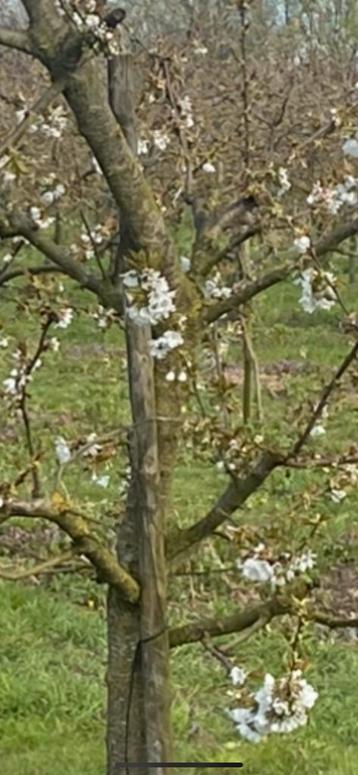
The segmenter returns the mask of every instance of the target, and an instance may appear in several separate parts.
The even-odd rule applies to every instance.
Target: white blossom
[[[313,438],[318,438],[326,434],[326,431],[324,427],[321,423],[316,423],[314,427],[312,429],[310,435]]]
[[[134,270],[130,270],[125,273],[121,275],[122,281],[126,288],[138,288],[139,286],[139,280],[138,273]]]
[[[41,210],[37,207],[34,206],[30,208],[30,215],[32,219],[36,224],[41,217]]]
[[[16,395],[17,391],[17,382],[16,377],[11,377],[11,376],[3,380],[3,385],[6,393],[13,395]]]
[[[166,381],[170,382],[174,382],[176,378],[176,375],[174,371],[172,370],[170,370],[166,375]]]
[[[50,347],[55,353],[58,352],[58,351],[60,347],[60,342],[57,337],[52,337],[49,339],[49,343]]]
[[[18,110],[17,110],[15,114],[16,115],[17,123],[21,123],[27,116],[29,112],[27,108],[22,108]]]
[[[316,564],[316,554],[309,550],[296,557],[291,557],[290,554],[283,556],[282,561],[270,562],[262,556],[266,550],[265,544],[260,543],[256,548],[252,557],[246,558],[243,562],[239,559],[235,564],[240,571],[242,576],[248,580],[259,583],[265,583],[270,582],[272,588],[280,587],[293,580],[296,576],[314,568]]]
[[[193,51],[194,54],[196,55],[200,55],[205,56],[208,52],[208,48],[204,46],[194,46]]]
[[[212,174],[216,172],[216,167],[210,162],[205,162],[202,167],[203,171],[208,174]]]
[[[311,246],[311,242],[309,237],[305,235],[301,235],[303,236],[297,237],[294,241],[294,246],[299,252],[303,254],[307,252]]]
[[[255,715],[250,709],[244,708],[237,708],[229,712],[229,715],[236,725],[236,728],[242,738],[247,740],[250,742],[259,743],[262,738],[261,734],[255,729]]]
[[[136,304],[131,304],[127,310],[128,317],[139,325],[147,324],[156,325],[163,320],[168,319],[175,310],[175,290],[170,290],[169,285],[165,277],[159,271],[152,269],[146,269],[138,278],[138,283],[140,287],[145,294],[147,303],[140,307]],[[135,288],[137,281],[132,272],[128,272],[123,276],[125,284],[131,288]]]
[[[230,677],[232,681],[234,686],[242,686],[245,682],[247,678],[247,673],[243,669],[236,666],[235,666],[231,669],[230,673]]]
[[[324,187],[319,180],[315,183],[311,192],[307,198],[307,202],[311,207],[320,206],[324,206],[331,215],[336,215],[344,205],[354,207],[358,201],[358,180],[351,175],[347,175],[342,182],[333,187]]]
[[[205,282],[204,289],[204,294],[206,298],[223,299],[229,298],[232,294],[232,289],[229,287],[222,284],[222,280],[220,272],[217,272],[213,278]]]
[[[191,261],[188,257],[184,256],[180,256],[179,262],[180,260],[180,266],[181,270],[185,273],[189,272],[191,268]]]
[[[329,310],[336,302],[336,295],[334,288],[336,280],[335,276],[330,272],[318,271],[312,268],[306,268],[294,282],[301,287],[301,295],[299,302],[305,312],[311,314],[318,309]]]
[[[170,142],[170,139],[167,133],[159,129],[157,130],[153,130],[153,140],[154,144],[159,150],[164,151],[165,151],[167,147]]]
[[[274,573],[272,566],[266,560],[262,560],[254,558],[247,558],[241,566],[241,570],[243,577],[251,581],[260,582],[264,582],[271,581],[273,577]]]
[[[280,198],[286,194],[290,190],[292,186],[288,176],[288,170],[284,167],[280,167],[278,170],[278,181],[280,187],[278,193],[278,197]]]
[[[116,312],[113,308],[107,309],[102,306],[103,305],[98,305],[97,311],[92,314],[92,316],[97,322],[98,327],[102,330],[106,330],[114,319],[116,314]]]
[[[60,465],[64,465],[71,460],[71,452],[67,442],[62,436],[58,436],[55,440],[55,448],[57,459]]]
[[[41,209],[36,206],[30,207],[30,216],[32,220],[38,228],[42,228],[45,229],[54,223],[54,218],[50,217],[44,218]]]
[[[341,489],[333,488],[330,491],[330,495],[331,499],[333,502],[338,504],[345,499],[347,494],[345,490]]]
[[[187,128],[191,128],[194,126],[194,122],[192,110],[192,105],[191,98],[187,95],[179,101],[182,116],[184,120],[185,124]]]
[[[156,358],[160,360],[164,359],[169,352],[183,344],[184,340],[182,336],[179,332],[172,330],[167,330],[164,334],[156,339],[152,339],[151,342],[150,350],[152,357]]]
[[[59,328],[66,329],[71,323],[73,319],[73,311],[71,307],[67,307],[62,309],[57,313],[58,317],[58,321],[55,325],[55,328]]]
[[[65,192],[65,188],[63,184],[57,184],[52,190],[48,190],[44,191],[41,195],[41,200],[45,206],[49,206],[61,198]]]
[[[107,488],[109,484],[110,480],[110,476],[108,475],[97,476],[94,472],[92,475],[92,482],[93,482],[98,486],[103,488]]]
[[[145,307],[139,308],[135,305],[133,305],[128,308],[127,313],[129,318],[138,325],[151,325],[152,323],[151,316],[149,310]]]
[[[0,340],[0,348],[6,349],[8,347],[9,341],[8,337],[1,337]]]
[[[316,564],[317,555],[310,550],[308,551],[297,557],[298,558],[293,558],[290,564],[290,570],[296,573],[303,573],[314,568]]]
[[[96,457],[100,453],[102,449],[101,445],[97,441],[97,435],[95,432],[90,434],[86,439],[86,448],[84,452],[84,457]]]
[[[13,255],[10,253],[6,253],[2,258],[3,264],[7,264],[11,262],[13,259]]]
[[[11,184],[15,179],[16,181],[16,174],[12,172],[5,170],[5,171],[2,175],[2,182],[5,186]]]
[[[347,139],[343,144],[342,148],[344,155],[353,157],[354,158],[358,158],[358,139],[357,137],[354,137]]]
[[[18,366],[10,371],[10,376],[3,381],[4,390],[7,394],[15,396],[20,396],[27,383],[31,382],[32,378],[31,374],[27,374],[23,366]],[[17,351],[13,356],[15,360],[19,360],[17,359]]]
[[[148,153],[150,142],[146,139],[140,139],[139,138],[137,147],[138,155],[145,155]]]
[[[254,694],[250,696],[252,707],[248,708],[236,708],[229,711],[229,715],[236,725],[237,730],[243,738],[256,743],[272,733],[289,733],[306,724],[308,719],[307,712],[312,709],[318,697],[317,691],[303,678],[300,670],[295,670],[289,675],[277,680],[271,674],[266,674],[261,688]]]

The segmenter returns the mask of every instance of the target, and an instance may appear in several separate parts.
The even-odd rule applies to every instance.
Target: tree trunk
[[[162,495],[158,447],[157,406],[153,364],[150,354],[151,327],[139,327],[126,318],[126,335],[132,426],[130,440],[131,483],[124,523],[118,529],[117,555],[141,584],[141,597],[139,605],[132,608],[124,604],[112,590],[108,596],[108,729],[107,733],[108,775],[117,775],[131,772],[119,762],[158,762],[157,768],[148,769],[148,774],[165,775],[166,771],[159,763],[171,759],[170,695],[169,690],[169,648],[166,615],[166,574],[164,544],[166,503]],[[121,31],[121,54],[110,61],[108,72],[109,99],[112,110],[125,136],[132,153],[136,155],[135,104],[131,52],[128,37]],[[125,214],[122,210],[119,214],[120,236],[114,267],[114,280],[126,267],[126,256],[131,247]]]
[[[133,426],[130,441],[130,450],[132,475],[125,519],[118,532],[118,557],[139,580],[141,587],[141,598],[139,606],[130,607],[124,604],[111,589],[108,596],[108,638],[109,648],[107,681],[108,685],[108,731],[107,735],[108,775],[126,774],[126,767],[119,762],[158,762],[158,767],[147,772],[165,775],[166,769],[160,766],[159,762],[171,760],[170,700],[169,685],[169,652],[166,617],[166,574],[164,552],[164,513],[160,490],[155,392],[152,360],[149,353],[150,330],[128,322],[126,331],[131,405]]]

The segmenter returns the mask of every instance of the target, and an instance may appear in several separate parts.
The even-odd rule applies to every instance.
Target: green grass
[[[2,775],[62,775],[64,770],[71,775],[104,775],[105,698],[104,677],[106,655],[104,590],[87,577],[68,574],[34,583],[0,583],[0,751]],[[351,775],[357,773],[358,749],[355,718],[358,701],[358,661],[356,645],[322,636],[321,640],[308,630],[303,646],[309,677],[321,693],[307,728],[286,737],[275,736],[258,746],[242,743],[225,714],[229,685],[222,667],[198,646],[181,648],[173,657],[173,714],[177,756],[183,759],[243,760],[246,773],[272,775],[320,773]],[[71,442],[92,432],[107,432],[128,418],[127,390],[123,368],[124,347],[118,328],[102,333],[84,311],[66,332],[56,332],[62,342],[60,354],[45,354],[43,367],[33,378],[30,407],[34,432],[44,454],[41,472],[48,479],[54,476],[53,437],[60,433]],[[262,367],[284,359],[308,364],[308,371],[282,378],[283,390],[272,394],[263,384],[266,438],[284,445],[293,433],[292,401],[305,407],[309,398],[316,399],[319,389],[348,349],[350,340],[340,329],[337,309],[309,317],[297,305],[297,290],[286,282],[256,300],[255,345]],[[326,492],[332,472],[292,471],[288,476],[279,470],[238,515],[238,522],[270,537],[272,545],[283,549],[299,545],[308,535],[307,519],[320,513],[325,522],[311,545],[319,554],[319,567],[324,573],[340,561],[353,562],[357,542],[347,540],[347,533],[356,530],[357,494],[352,491],[339,507],[331,502]],[[191,461],[189,453],[182,449],[174,486],[172,519],[186,525],[202,515],[227,481],[207,460]],[[170,583],[173,622],[205,613],[227,613],[237,606],[236,594],[220,576],[207,576],[190,583],[187,577],[173,577]],[[111,512],[119,508],[118,487],[125,464],[122,454],[99,465],[98,472],[111,474],[109,490],[102,490],[91,482],[91,469],[82,463],[68,468],[64,481],[68,492],[111,530],[113,523]],[[260,634],[235,649],[235,659],[247,669],[280,675],[288,650],[284,624],[274,624],[268,633]],[[327,424],[327,437],[309,443],[318,453],[342,449],[357,438],[357,408],[351,385],[340,396]],[[21,429],[3,415],[0,427],[1,481],[23,468],[25,448]],[[11,340],[38,338],[39,325],[33,316],[18,312],[8,293],[1,300],[0,323]],[[196,567],[205,571],[219,559],[232,564],[237,549],[217,539],[204,549]],[[17,519],[16,526],[26,531],[25,552],[30,557],[46,555],[47,547],[39,547],[35,523]],[[0,382],[7,376],[11,367],[11,350],[1,350]],[[346,305],[353,307],[358,287],[343,289]],[[81,296],[81,307],[94,306],[88,296]],[[240,411],[240,387],[233,396]],[[241,358],[236,346],[232,346],[233,357]],[[7,437],[3,429],[8,426],[14,435]],[[6,534],[6,525],[0,528],[0,536]]]
[[[102,613],[74,603],[46,589],[4,584],[0,586],[2,603],[0,617],[1,641],[0,716],[2,773],[22,772],[26,775],[60,775],[64,769],[73,775],[79,775],[84,772],[99,775],[103,773],[104,700],[103,679],[105,655],[105,633]],[[353,646],[324,643],[318,645],[310,640],[306,645],[310,679],[321,693],[308,728],[287,737],[276,737],[258,746],[242,743],[233,731],[225,716],[227,684],[222,669],[197,646],[180,649],[173,660],[173,713],[178,755],[182,759],[245,761],[245,772],[271,775],[291,773],[337,773],[355,775],[358,752],[356,733],[356,708],[358,700],[358,668],[356,650]],[[277,631],[270,638],[260,635],[240,649],[241,662],[247,669],[270,670],[279,675],[286,647],[284,639]]]

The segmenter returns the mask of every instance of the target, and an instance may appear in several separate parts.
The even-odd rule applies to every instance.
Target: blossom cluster
[[[240,735],[246,740],[257,743],[272,733],[289,733],[302,726],[307,725],[308,711],[312,709],[318,697],[318,692],[302,676],[302,671],[297,669],[293,671],[288,675],[276,680],[270,673],[266,674],[261,688],[255,693],[249,695],[250,701],[250,707],[238,707],[228,711],[228,716],[233,720]],[[233,682],[237,685],[236,676],[233,669],[232,674]]]
[[[222,279],[220,272],[216,272],[213,278],[206,281],[204,287],[204,294],[207,299],[226,299],[230,297],[232,293],[232,289],[229,287],[224,285]]]
[[[37,228],[44,229],[49,228],[53,224],[55,220],[53,216],[45,217],[44,213],[40,208],[36,206],[31,206],[29,212],[30,216],[33,223]]]
[[[15,398],[20,398],[25,388],[27,383],[32,379],[31,375],[26,373],[25,369],[22,367],[17,368],[13,368],[10,372],[10,376],[3,380],[3,385],[5,393]]]
[[[42,192],[40,196],[42,203],[46,206],[50,206],[56,202],[64,195],[65,191],[65,186],[60,183],[56,183],[52,188],[47,188]]]
[[[358,179],[349,174],[344,178],[343,182],[338,184],[334,188],[324,187],[320,181],[315,183],[311,192],[307,198],[307,202],[311,207],[324,206],[331,215],[336,215],[344,205],[353,207],[357,205],[358,201]]]
[[[54,441],[55,451],[58,463],[61,465],[68,463],[72,458],[71,447],[64,437],[60,436],[57,436]],[[99,455],[103,448],[101,444],[98,441],[96,432],[94,432],[87,436],[80,453],[85,457],[94,459]],[[107,486],[103,484],[99,486]]]
[[[72,323],[73,319],[73,309],[70,307],[65,307],[60,309],[57,313],[57,321],[55,324],[55,328],[65,329]]]
[[[191,99],[188,95],[186,95],[179,100],[179,105],[181,114],[181,118],[183,121],[186,128],[192,128],[194,125],[193,111]]]
[[[288,176],[288,172],[286,168],[280,167],[277,174],[279,186],[278,194],[278,198],[282,198],[291,188],[292,186]]]
[[[56,0],[55,4],[59,14],[64,16],[67,12],[78,31],[87,35],[90,34],[90,41],[95,49],[104,50],[110,55],[115,56],[119,53],[119,48],[118,43],[113,33],[97,13],[97,5],[96,0]]]
[[[183,344],[184,342],[183,336],[178,331],[172,330],[166,330],[164,334],[155,339],[151,339],[150,352],[152,357],[161,360],[165,358],[168,354],[170,352]]]
[[[128,317],[139,325],[156,325],[163,320],[168,318],[175,310],[174,297],[175,299],[175,290],[170,290],[169,285],[166,279],[159,271],[152,269],[146,269],[140,274],[133,270],[122,275],[122,280],[125,287],[130,290],[127,292],[127,299],[132,303],[134,297],[130,291],[138,292],[142,292],[146,303],[141,306],[131,303],[128,310]]]
[[[255,548],[253,556],[247,558],[243,561],[239,560],[235,563],[242,575],[247,580],[259,583],[270,583],[272,587],[280,587],[292,581],[299,575],[313,569],[316,564],[316,555],[311,550],[294,557],[287,553],[283,555],[279,561],[275,561],[270,558],[265,558],[266,549],[265,544],[261,543]]]
[[[175,290],[171,290],[165,277],[158,271],[148,267],[140,274],[134,270],[130,270],[122,275],[122,282],[127,291],[126,296],[129,303],[127,311],[128,318],[138,325],[146,325],[155,326],[169,318],[176,309],[174,301],[175,295]],[[165,358],[169,352],[183,344],[184,340],[180,332],[169,328],[156,338],[151,339],[150,346],[150,352],[153,357],[161,360]],[[140,295],[143,302],[140,306],[134,302],[134,297]]]
[[[115,310],[111,308],[106,310],[102,305],[98,305],[97,312],[92,313],[92,317],[97,321],[98,328],[105,330],[117,319],[117,314]]]
[[[33,380],[33,373],[42,367],[42,359],[38,356],[33,363],[27,356],[26,349],[17,348],[12,354],[14,365],[10,372],[9,376],[3,380],[3,387],[5,395],[9,397],[12,401],[19,402],[25,394],[26,386]],[[60,344],[56,337],[49,337],[43,345],[43,352],[47,350],[58,351]],[[9,346],[9,341],[8,337],[0,337],[0,347],[5,349]]]
[[[47,109],[46,119],[42,116],[38,116],[32,120],[32,122],[28,130],[30,134],[35,134],[39,132],[43,133],[47,137],[55,139],[59,139],[62,135],[67,125],[68,121],[62,105]],[[16,111],[16,118],[18,123],[21,123],[27,116],[29,112],[29,108],[25,105]]]
[[[331,272],[315,269],[311,267],[304,270],[294,282],[301,288],[301,294],[299,303],[305,312],[311,314],[318,309],[329,310],[336,303],[337,299],[335,288],[337,282],[336,278]]]
[[[152,145],[156,148],[161,151],[165,151],[168,146],[170,142],[170,138],[168,133],[164,130],[160,129],[154,129],[151,133],[151,139],[145,138],[140,138],[138,142],[138,155],[147,155]]]

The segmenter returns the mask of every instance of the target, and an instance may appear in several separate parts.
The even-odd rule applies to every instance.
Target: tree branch
[[[200,273],[202,277],[207,276],[214,267],[222,261],[229,257],[232,252],[249,239],[261,232],[261,228],[260,224],[255,226],[247,226],[241,233],[236,235],[222,251],[213,255],[209,255],[204,265],[201,269]]]
[[[91,534],[89,523],[81,516],[73,512],[69,507],[64,504],[57,509],[45,500],[40,499],[29,502],[21,500],[10,499],[5,501],[0,508],[0,515],[4,515],[6,519],[13,517],[40,518],[48,520],[56,524],[69,535],[73,542],[73,547],[77,554],[85,554],[97,570],[99,580],[116,588],[129,603],[137,603],[140,595],[140,588],[134,578],[119,564],[111,551],[106,547],[101,545],[96,537]]]
[[[316,612],[312,612],[309,616],[309,620],[326,627],[333,629],[358,628],[358,617],[355,617],[348,619],[335,618],[335,617],[325,613]]]
[[[298,439],[289,455],[287,459],[296,458],[309,438],[314,427],[317,421],[320,417],[333,391],[336,387],[340,379],[344,374],[357,356],[358,352],[358,338],[357,340],[337,370],[328,384],[324,388],[322,392],[321,397],[312,415],[303,432]]]
[[[243,631],[247,629],[251,630],[258,622],[262,622],[262,627],[266,625],[272,618],[290,613],[292,607],[287,601],[283,602],[277,598],[273,598],[267,602],[244,610],[223,618],[208,618],[174,628],[169,631],[169,639],[170,647],[173,648],[190,643],[201,641],[207,636],[215,637]]]
[[[33,55],[33,51],[31,43],[30,38],[27,32],[3,27],[0,27],[0,45],[9,48],[18,50],[28,54]]]
[[[291,273],[296,270],[301,257],[296,253],[292,260],[279,268],[268,273],[262,277],[245,285],[229,298],[207,307],[204,313],[204,321],[208,323],[213,322],[223,315],[246,303],[255,296],[270,287],[288,278]],[[352,236],[358,233],[358,218],[349,223],[341,225],[334,229],[327,235],[320,238],[314,247],[317,258],[335,250],[340,243]]]
[[[20,268],[11,270],[9,269],[0,274],[0,286],[4,285],[8,282],[19,277],[25,277],[29,275],[34,276],[44,274],[58,273],[65,274],[64,270],[59,267],[55,266],[51,266],[45,265],[46,266],[33,267],[29,267],[25,269]]]
[[[225,314],[248,302],[251,299],[268,288],[286,279],[297,265],[297,261],[283,266],[271,272],[256,280],[248,282],[242,285],[238,291],[230,297],[208,307],[204,313],[204,321],[207,323],[212,323]]]
[[[26,112],[26,114],[22,121],[15,126],[8,134],[0,146],[0,157],[4,155],[10,148],[14,148],[18,143],[31,124],[34,117],[39,116],[48,108],[51,103],[63,90],[65,83],[65,79],[63,79],[50,85],[36,101]]]
[[[287,599],[275,597],[266,602],[222,618],[206,618],[174,628],[169,631],[169,639],[170,647],[174,648],[191,643],[203,641],[208,637],[218,637],[239,632],[246,638],[268,624],[273,618],[294,613],[295,604]],[[358,628],[358,618],[344,619],[334,617],[329,614],[314,611],[307,614],[307,621],[333,629]]]
[[[349,223],[343,224],[332,230],[328,235],[321,237],[315,246],[315,252],[317,256],[320,256],[335,250],[340,243],[353,236],[358,233],[358,217]]]
[[[5,569],[0,566],[0,578],[11,581],[16,581],[43,574],[55,569],[58,566],[66,562],[73,560],[73,553],[71,550],[70,552],[66,552],[53,558],[46,560],[31,567],[9,570]],[[76,566],[78,568],[78,562]]]
[[[290,465],[290,461],[297,457],[308,440],[312,430],[340,379],[357,356],[358,352],[358,338],[328,384],[324,387],[318,404],[304,430],[287,455],[266,451],[260,457],[251,471],[243,478],[232,478],[231,482],[206,516],[186,530],[175,531],[167,540],[167,551],[169,559],[173,559],[190,547],[206,538],[247,500],[250,495],[258,489],[273,470],[280,465]]]
[[[259,458],[251,471],[244,477],[232,480],[226,489],[206,516],[186,530],[175,531],[167,540],[167,553],[169,558],[173,559],[190,547],[206,538],[241,506],[263,483],[269,475],[282,461],[282,456],[266,451]]]
[[[36,249],[51,260],[62,272],[78,282],[81,287],[86,288],[99,295],[103,289],[101,282],[96,276],[86,270],[80,263],[73,259],[69,251],[65,248],[58,245],[42,233],[39,229],[34,227],[30,219],[25,216],[18,213],[10,213],[0,218],[0,237],[7,238],[17,236],[21,236],[28,240]]]

